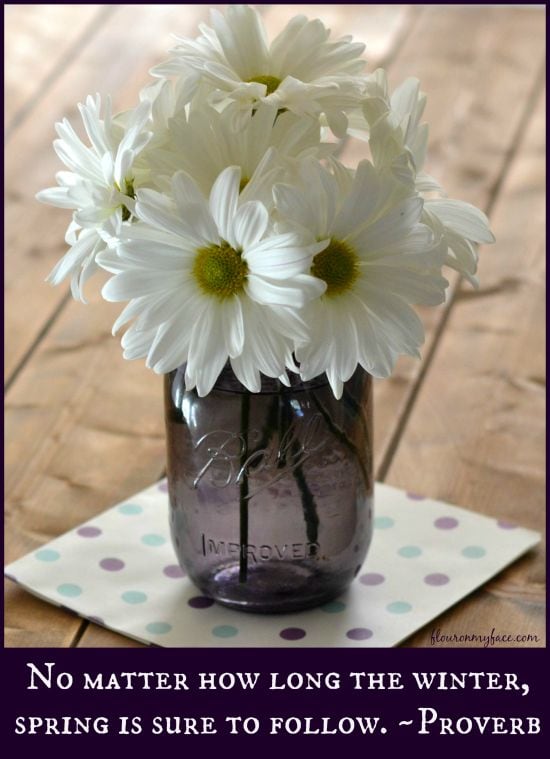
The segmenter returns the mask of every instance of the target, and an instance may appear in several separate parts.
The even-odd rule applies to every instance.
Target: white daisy
[[[299,158],[309,155],[326,155],[328,146],[320,146],[320,125],[312,120],[301,119],[290,112],[279,114],[276,108],[266,105],[260,105],[253,116],[240,131],[233,130],[224,114],[207,105],[189,112],[181,111],[169,120],[165,138],[162,144],[152,150],[148,148],[143,157],[160,190],[166,190],[172,175],[179,170],[183,170],[194,178],[206,197],[220,173],[229,166],[241,166],[241,184],[242,202],[250,198],[250,188],[254,188],[254,199],[258,199],[268,205],[271,201],[271,189],[276,176],[289,167]]]
[[[479,258],[476,244],[490,244],[495,242],[495,238],[489,227],[489,221],[483,212],[471,204],[458,200],[446,198],[424,200],[424,210],[422,221],[444,240],[447,251],[444,263],[461,274],[476,288],[479,284],[476,275],[478,259]]]
[[[365,101],[363,107],[365,117],[370,126],[369,143],[375,166],[379,169],[386,168],[392,171],[397,178],[407,181],[412,178],[418,193],[445,194],[438,182],[423,171],[428,141],[428,125],[421,122],[426,103],[426,95],[420,91],[419,81],[414,78],[407,79],[389,97],[386,73],[379,69],[371,80],[370,95]],[[447,249],[445,264],[461,273],[475,286],[478,257],[475,243],[492,243],[496,240],[490,230],[488,220],[484,213],[470,204],[455,200],[429,197],[425,199],[422,221],[433,229],[434,233],[443,239]]]
[[[58,155],[70,171],[60,171],[56,176],[59,187],[46,189],[37,194],[37,200],[63,208],[73,209],[74,213],[65,238],[71,248],[49,274],[47,280],[56,286],[70,274],[72,295],[84,301],[83,287],[88,278],[97,270],[96,257],[120,230],[122,223],[130,218],[134,205],[135,185],[133,171],[134,160],[147,143],[151,135],[145,128],[151,105],[146,101],[125,117],[126,126],[111,117],[111,102],[107,99],[103,118],[100,117],[101,99],[97,94],[95,98],[88,97],[85,104],[78,105],[90,146],[84,144],[66,118],[55,126],[60,139],[53,142]]]
[[[406,177],[413,177],[418,191],[442,190],[437,182],[422,171],[425,160],[428,138],[428,125],[421,120],[426,104],[426,95],[420,91],[419,81],[414,78],[407,78],[390,96],[386,73],[383,69],[378,69],[367,80],[367,96],[363,102],[363,121],[364,135],[368,139],[374,164],[378,169],[385,168],[391,169],[398,178],[405,172]],[[360,136],[360,130],[354,134]]]
[[[303,188],[277,184],[274,190],[278,214],[283,223],[290,222],[313,240],[329,238],[329,244],[314,257],[311,273],[326,283],[326,293],[306,306],[303,316],[310,329],[308,341],[296,343],[296,355],[305,381],[325,372],[336,397],[341,397],[343,386],[359,364],[373,376],[384,377],[391,373],[396,357],[402,353],[419,356],[418,349],[424,338],[422,325],[409,303],[434,305],[443,302],[447,283],[440,273],[444,252],[430,229],[420,222],[423,202],[411,189],[393,179],[388,173],[379,174],[369,161],[360,162],[353,181],[342,166],[334,176],[313,161],[306,161],[303,170]]]
[[[303,16],[295,16],[269,46],[264,26],[258,12],[247,6],[229,4],[225,16],[215,9],[210,10],[212,27],[200,25],[201,34],[197,39],[179,38],[169,60],[153,69],[153,75],[168,76],[175,74],[188,75],[189,69],[199,72],[212,88],[217,100],[230,99],[235,105],[236,110],[246,117],[259,102],[266,102],[280,109],[287,109],[297,114],[317,117],[324,112],[331,128],[339,135],[344,135],[347,123],[344,111],[357,105],[362,89],[362,80],[358,77],[365,63],[359,57],[365,48],[363,44],[351,42],[351,36],[335,41],[329,41],[330,32],[319,19],[309,20]],[[242,119],[235,122],[235,127],[243,123]]]
[[[99,264],[114,274],[101,292],[106,300],[130,301],[115,324],[114,330],[130,319],[137,319],[125,340],[125,353],[132,356],[147,355],[147,365],[158,373],[166,373],[185,363],[187,389],[195,387],[201,396],[209,393],[228,358],[240,381],[252,392],[260,391],[260,372],[272,377],[285,376],[285,366],[291,359],[293,340],[304,339],[304,325],[296,311],[325,289],[325,285],[309,273],[313,256],[326,245],[326,241],[305,243],[298,233],[274,234],[270,231],[268,210],[258,201],[241,202],[239,198],[240,167],[229,167],[219,175],[207,201],[192,178],[183,172],[177,172],[172,183],[173,199],[152,190],[139,190],[135,211],[141,222],[128,227],[117,253],[107,250],[98,257]]]
[[[191,76],[186,79],[182,78],[175,80],[155,80],[140,91],[139,96],[140,102],[149,102],[151,111],[148,129],[152,134],[151,138],[146,147],[140,154],[137,162],[141,165],[143,157],[149,155],[152,149],[164,144],[169,138],[169,126],[172,118],[186,112],[186,107],[190,102],[195,92],[199,77],[196,72],[192,72]]]

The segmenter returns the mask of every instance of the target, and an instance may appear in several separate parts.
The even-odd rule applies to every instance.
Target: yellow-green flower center
[[[240,181],[239,189],[239,193],[240,193],[244,190],[247,185],[249,181],[249,177],[243,176]]]
[[[266,86],[266,95],[269,95],[276,91],[281,82],[279,78],[269,75],[258,75],[248,80],[248,83],[256,82],[262,84]]]
[[[135,199],[134,181],[132,177],[131,179],[124,179],[124,194],[133,199]],[[129,209],[124,205],[122,205],[122,221],[127,221],[131,218],[131,213]],[[121,189],[115,181],[115,186],[118,191],[121,192]]]
[[[358,264],[359,260],[355,251],[348,243],[332,238],[328,246],[314,257],[311,273],[324,281],[327,285],[326,296],[337,296],[351,289],[358,277],[360,272]]]
[[[248,269],[247,265],[240,252],[231,247],[227,242],[223,241],[220,245],[212,245],[199,249],[193,267],[192,272],[203,293],[214,296],[222,300],[242,291]]]

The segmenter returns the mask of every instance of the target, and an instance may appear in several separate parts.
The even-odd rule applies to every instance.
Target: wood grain
[[[414,28],[388,70],[392,89],[412,74],[417,77],[428,96],[425,117],[430,126],[430,144],[426,169],[442,182],[448,194],[487,209],[493,198],[493,193],[508,165],[509,153],[515,146],[539,76],[544,66],[544,38],[538,14],[522,9],[466,6],[445,8],[425,6]],[[381,477],[386,471],[397,442],[388,425],[398,434],[399,426],[393,426],[408,410],[424,369],[424,363],[403,356],[390,379],[375,382],[375,446],[377,471]],[[447,305],[434,308],[418,308],[427,333],[422,353],[424,360],[434,347]],[[341,158],[351,166],[365,156],[365,148],[357,141],[350,141]],[[447,271],[446,275],[453,287],[458,280],[453,272]]]
[[[184,34],[192,32],[199,21],[206,18],[208,7],[188,4],[183,14],[181,6],[126,5],[116,7],[102,27],[93,31],[80,53],[52,84],[48,96],[32,110],[8,141],[5,170],[6,196],[6,269],[5,286],[7,343],[5,354],[5,375],[8,379],[58,308],[68,287],[35,286],[42,282],[55,263],[65,251],[64,233],[69,221],[68,212],[38,203],[34,197],[36,192],[55,183],[54,174],[63,167],[50,145],[55,136],[54,123],[66,116],[80,133],[77,104],[93,93],[111,94],[114,110],[123,110],[136,102],[139,89],[151,81],[148,69],[163,58],[172,41],[171,34],[177,28]],[[33,292],[33,308],[28,311],[17,306],[26,299],[29,292]],[[132,45],[122,44],[129,27],[132,31]],[[45,128],[37,129],[37,117]],[[40,68],[41,59],[35,59],[35,67]]]
[[[29,365],[6,396],[6,435],[9,442],[6,453],[6,535],[6,561],[11,560],[77,525],[117,501],[158,478],[165,461],[161,379],[138,364],[123,361],[118,340],[111,338],[109,326],[117,308],[104,302],[92,303],[87,307],[71,302],[47,340],[40,346],[36,360]],[[83,622],[53,607],[33,598],[23,598],[20,589],[11,584],[6,590],[6,645],[69,646]],[[37,624],[40,617],[48,624]]]
[[[110,11],[109,6],[93,5],[62,5],[58,4],[30,5],[5,5],[5,61],[6,65],[4,118],[6,130],[9,134],[37,99],[43,97],[49,83],[55,76],[61,66],[68,64],[80,46],[85,44],[92,31],[107,17]]]
[[[498,247],[482,251],[480,269],[481,289],[474,293],[462,287],[388,474],[388,482],[544,532],[545,502],[545,211],[544,194],[545,118],[543,93],[504,183],[492,215]],[[539,647],[545,642],[545,553],[543,544],[491,582],[467,604],[460,604],[439,622],[449,632],[459,634],[476,631],[537,635]],[[429,629],[413,637],[412,645],[429,645]]]

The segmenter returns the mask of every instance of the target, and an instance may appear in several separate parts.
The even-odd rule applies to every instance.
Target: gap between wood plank
[[[48,75],[42,84],[39,92],[16,111],[5,132],[5,142],[7,143],[16,129],[20,126],[67,67],[73,61],[91,39],[95,36],[117,8],[119,5],[104,5],[98,12],[95,18],[88,26]],[[69,290],[61,299],[12,372],[5,382],[4,389],[6,394],[29,361],[37,347],[52,327],[71,298]]]
[[[76,631],[69,645],[70,648],[77,647],[80,641],[84,635],[89,624],[88,620],[82,620],[82,622]]]
[[[16,111],[5,131],[5,144],[9,141],[15,131],[29,115],[36,106],[67,67],[77,56],[108,19],[116,9],[118,5],[104,5],[98,12],[96,17],[82,33],[68,50],[64,57],[57,63],[41,84],[39,91]]]
[[[387,54],[381,58],[376,67],[379,68],[389,69],[396,58],[398,53],[417,24],[423,12],[423,8],[415,5],[409,7],[408,12],[409,17],[407,23],[403,25],[403,29],[398,33],[394,44]],[[339,158],[345,149],[349,142],[349,135],[345,135],[339,142],[333,153],[334,158]]]
[[[417,24],[419,19],[424,11],[423,6],[410,5],[407,11],[407,21],[403,24],[403,28],[397,33],[394,43],[388,52],[377,63],[376,68],[389,68],[396,58],[399,52]],[[367,63],[368,61],[368,51],[367,53]]]
[[[11,374],[6,380],[4,388],[6,394],[10,388],[28,363],[40,343],[55,323],[66,306],[70,302],[72,297],[69,289],[57,305],[51,314],[46,320],[43,326],[34,339],[23,356],[14,368]]]
[[[417,397],[423,385],[425,378],[432,363],[446,326],[454,306],[457,301],[463,278],[459,277],[452,287],[445,309],[439,322],[436,327],[434,336],[426,356],[423,360],[418,376],[412,387],[403,412],[391,437],[376,474],[376,481],[384,481],[386,477],[412,412]],[[485,209],[488,216],[495,204],[502,186],[508,174],[521,144],[535,106],[544,86],[545,76],[545,66],[544,61],[540,66],[538,74],[507,152],[506,152],[501,170],[489,191],[489,197]]]

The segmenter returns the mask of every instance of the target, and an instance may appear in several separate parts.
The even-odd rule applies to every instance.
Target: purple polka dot
[[[174,565],[169,565],[163,568],[163,572],[167,577],[174,578],[183,578],[186,574],[179,565],[172,564]]]
[[[409,499],[414,500],[420,501],[421,500],[425,500],[425,496],[422,495],[414,492],[409,492],[405,493]]]
[[[346,632],[346,637],[352,640],[366,640],[372,637],[373,633],[369,628],[352,628]]]
[[[300,628],[289,627],[284,629],[280,632],[280,637],[286,640],[298,640],[304,638],[306,635],[306,631]]]
[[[514,523],[504,520],[498,520],[497,522],[497,526],[503,529],[516,529],[517,525]]]
[[[102,534],[102,530],[99,528],[91,526],[85,526],[77,529],[77,534],[82,537],[89,538],[93,538],[98,536]]]
[[[440,573],[433,573],[425,576],[424,581],[427,584],[433,586],[439,586],[447,584],[451,580],[446,574]]]
[[[100,561],[99,564],[101,568],[107,571],[119,571],[123,569],[125,565],[123,561],[117,558],[108,557],[110,558],[105,558]]]
[[[441,517],[435,520],[434,525],[436,528],[445,530],[450,529],[455,529],[458,525],[458,520],[452,517]]]
[[[366,573],[359,578],[359,581],[363,584],[369,586],[373,586],[381,584],[385,581],[384,575],[377,573]]]
[[[158,489],[162,492],[168,492],[168,485],[166,480],[162,480],[158,485]]]
[[[188,600],[188,605],[196,609],[202,609],[210,607],[214,604],[214,600],[206,596],[195,596]]]

